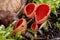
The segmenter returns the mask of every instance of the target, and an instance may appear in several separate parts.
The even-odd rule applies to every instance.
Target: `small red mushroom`
[[[50,6],[46,4],[40,4],[36,9],[36,10],[34,14],[35,18],[37,24],[41,24],[48,19],[48,18],[50,14],[50,10],[51,12]]]
[[[26,20],[22,18],[23,19],[19,19],[15,27],[15,29],[14,29],[12,34],[14,35],[19,32],[21,32],[23,35],[24,33],[25,32],[27,28],[27,24]]]
[[[28,3],[24,8],[24,12],[28,18],[33,18],[34,17],[34,13],[36,9],[36,4],[32,3]]]
[[[37,31],[38,30],[38,26],[36,22],[35,22],[31,25],[31,28],[33,31]]]

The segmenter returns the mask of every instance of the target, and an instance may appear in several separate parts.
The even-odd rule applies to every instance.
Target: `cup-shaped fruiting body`
[[[31,25],[31,28],[33,31],[37,31],[38,30],[38,26],[36,22],[35,22]]]
[[[27,28],[27,24],[26,20],[22,18],[23,19],[19,19],[16,25],[14,30],[13,31],[13,35],[14,35],[19,32],[23,34],[25,33],[23,32],[25,32]]]
[[[36,9],[36,4],[32,3],[28,3],[24,8],[24,12],[28,18],[33,18],[34,17],[34,13]]]
[[[47,20],[48,16],[49,18],[50,12],[51,10],[49,5],[47,4],[40,4],[36,9],[35,14],[34,12],[36,23],[39,24],[40,24]]]

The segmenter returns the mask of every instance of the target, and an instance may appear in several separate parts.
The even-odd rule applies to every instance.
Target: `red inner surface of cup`
[[[16,28],[22,24],[23,20],[22,19],[18,21],[16,27]]]
[[[36,23],[33,23],[31,27],[34,31],[36,28]]]
[[[43,4],[39,6],[38,7],[36,10],[36,16],[38,21],[42,19],[46,16],[47,16],[47,15],[49,11],[49,6],[44,4]]]
[[[34,11],[35,5],[34,4],[30,4],[26,7],[27,15],[29,15]]]

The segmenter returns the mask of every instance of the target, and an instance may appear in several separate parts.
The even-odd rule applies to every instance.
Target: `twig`
[[[28,24],[34,19],[30,19],[27,23]]]
[[[46,21],[39,27],[39,31],[41,29],[46,25],[47,21]]]
[[[60,38],[55,38],[58,40],[60,40]]]
[[[54,38],[50,40],[54,40],[55,39],[56,40],[60,40],[60,38]]]
[[[18,15],[23,9],[25,5],[25,2],[21,7],[19,11],[18,11],[16,15]]]
[[[42,34],[43,34],[41,30],[46,24],[48,22],[46,21],[39,27],[38,32]]]
[[[41,35],[42,33],[43,35],[42,30],[39,30],[38,31]]]

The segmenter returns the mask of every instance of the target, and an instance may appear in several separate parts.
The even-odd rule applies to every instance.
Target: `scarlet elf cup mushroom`
[[[34,13],[36,9],[36,4],[32,3],[28,3],[24,8],[24,12],[28,18],[33,18],[34,17]]]
[[[13,35],[14,35],[19,32],[21,32],[23,35],[24,33],[25,32],[27,27],[27,23],[25,19],[21,18],[23,19],[19,19],[16,25],[14,30],[13,31]]]
[[[50,12],[51,10],[49,5],[47,4],[40,4],[36,9],[35,14],[34,12],[35,19],[37,24],[41,24],[47,20],[50,14]]]
[[[36,30],[38,26],[37,25],[37,24],[41,24],[47,20],[50,14],[50,12],[51,10],[49,5],[47,4],[40,4],[40,5],[36,7],[36,4],[32,3],[29,3],[25,6],[24,11],[24,12],[28,18],[32,18],[35,17],[35,19],[36,23],[34,23],[31,25],[31,29],[34,30]]]
[[[34,22],[33,24],[32,22],[31,28],[33,31],[37,31],[38,30],[38,26],[36,22]]]

